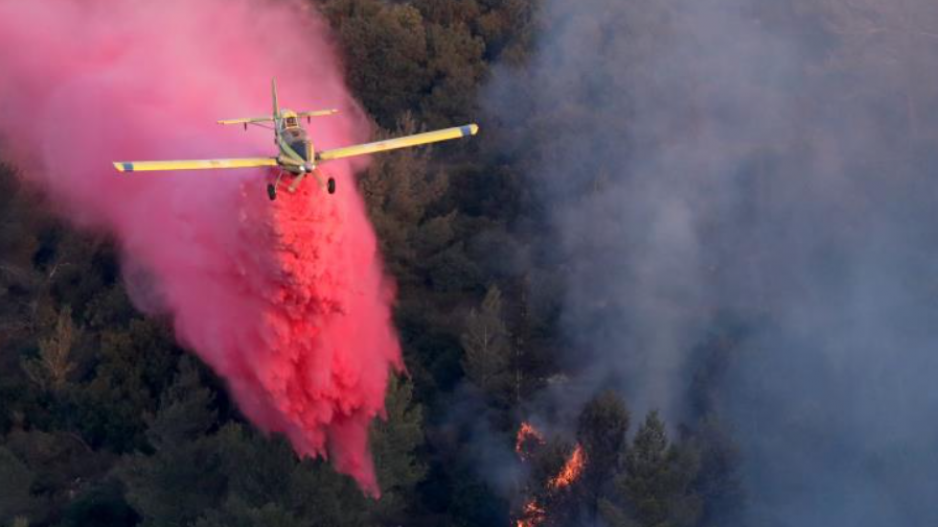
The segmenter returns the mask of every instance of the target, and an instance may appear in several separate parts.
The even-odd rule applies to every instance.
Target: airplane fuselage
[[[280,130],[275,141],[280,152],[278,161],[283,169],[294,174],[302,174],[312,172],[315,168],[315,150],[306,130],[297,124],[295,117],[288,116],[279,123]]]
[[[305,129],[299,125],[296,113],[289,110],[283,110],[281,119],[275,119],[275,125],[277,129],[275,140],[279,150],[277,162],[282,171],[290,174],[295,177],[287,190],[291,193],[295,191],[308,174],[312,174],[316,170],[317,160],[314,146]],[[278,177],[276,182],[268,186],[268,192],[270,199],[274,199],[276,195],[276,189],[280,178]],[[329,177],[325,186],[330,194],[335,192],[336,184],[333,178]],[[314,177],[322,183],[318,175],[314,174]]]

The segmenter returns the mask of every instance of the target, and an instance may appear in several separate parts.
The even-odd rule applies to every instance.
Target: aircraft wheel
[[[276,198],[277,193],[276,192],[276,187],[272,184],[268,184],[267,187],[267,191],[270,201],[274,201]]]
[[[330,177],[328,180],[327,185],[327,189],[329,194],[334,194],[336,189],[336,183],[334,179]]]

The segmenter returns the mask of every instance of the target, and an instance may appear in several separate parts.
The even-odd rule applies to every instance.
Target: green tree
[[[74,426],[80,429],[92,445],[104,445],[118,452],[124,452],[142,448],[146,443],[146,415],[155,413],[160,405],[160,394],[174,376],[174,368],[181,355],[173,342],[171,333],[160,321],[135,319],[125,328],[103,329],[95,335],[98,342],[96,361],[91,379],[74,392],[75,406]],[[183,371],[193,368],[195,364],[185,363]]]
[[[370,443],[378,480],[382,493],[381,499],[372,504],[372,517],[377,523],[385,525],[399,525],[407,522],[408,513],[412,506],[416,485],[426,476],[427,467],[417,458],[416,451],[423,443],[423,423],[422,406],[413,402],[412,385],[409,381],[392,375],[389,383],[385,404],[387,418],[383,421],[377,421],[373,424],[370,437]]]
[[[511,382],[510,362],[512,354],[510,334],[502,314],[502,294],[497,286],[491,285],[479,309],[472,309],[467,317],[465,329],[460,339],[465,353],[462,364],[467,377],[493,402],[504,403],[510,398]]]
[[[293,525],[356,525],[364,518],[367,508],[363,497],[349,477],[337,474],[324,462],[298,459],[287,440],[281,435],[266,437],[254,429],[231,423],[221,429],[216,438],[218,455],[221,462],[221,471],[227,481],[224,505],[205,514],[204,519],[208,526],[223,520],[235,525],[280,525],[283,521]]]
[[[620,397],[613,391],[607,390],[594,397],[583,409],[578,419],[577,438],[584,450],[586,462],[580,487],[583,495],[583,503],[590,521],[594,521],[598,513],[599,501],[606,491],[608,486],[616,474],[626,450],[626,435],[630,422],[629,413]]]
[[[697,457],[690,449],[669,444],[664,424],[656,411],[649,414],[637,433],[625,457],[624,472],[618,477],[615,485],[618,502],[606,501],[601,505],[604,518],[612,525],[633,525],[645,527],[682,527],[695,525],[701,514],[700,498],[693,492],[691,485],[698,470],[699,464]]]
[[[58,393],[64,390],[75,367],[75,363],[71,358],[72,349],[78,337],[79,330],[75,328],[72,320],[71,309],[66,306],[59,313],[55,324],[48,335],[39,339],[39,356],[22,360],[22,367],[29,378],[43,390],[49,390]]]
[[[497,59],[500,63],[517,66],[527,62],[535,38],[535,12],[540,8],[541,0],[479,0],[483,4],[484,14],[476,20],[477,30],[486,43],[486,58],[493,62]]]
[[[738,524],[741,513],[745,508],[745,495],[739,472],[740,464],[740,452],[733,438],[728,424],[719,417],[719,403],[720,387],[726,384],[724,377],[738,354],[743,352],[750,327],[734,317],[724,316],[709,330],[709,337],[701,344],[696,352],[698,362],[690,385],[689,428],[684,431],[682,441],[700,453],[700,468],[693,483],[693,489],[702,498],[701,526],[715,527]]]
[[[365,499],[350,477],[337,474],[324,462],[298,458],[287,440],[281,435],[266,436],[254,429],[238,423],[228,423],[212,436],[213,452],[218,461],[218,474],[223,481],[223,490],[216,503],[203,509],[196,526],[209,527],[217,525],[268,525],[273,527],[301,525],[322,526],[354,526],[363,524],[368,510]]]
[[[415,241],[424,222],[433,220],[435,216],[428,216],[429,209],[444,195],[448,187],[448,178],[430,174],[428,167],[428,150],[405,149],[376,157],[362,176],[360,186],[368,207],[370,217],[378,235],[381,250],[392,273],[403,287],[416,287],[422,282],[419,274],[421,258],[425,258],[428,250],[434,250],[425,242]],[[398,120],[394,131],[378,134],[379,138],[420,132],[412,115],[406,114]]]
[[[348,83],[369,111],[382,126],[389,127],[406,111],[417,107],[420,99],[429,89],[430,77],[427,69],[428,51],[423,18],[417,9],[405,3],[388,3],[377,0],[331,0],[323,3],[323,10],[338,35],[345,53]]]
[[[705,527],[717,527],[737,523],[738,516],[745,507],[745,494],[739,472],[741,454],[736,444],[723,423],[713,415],[709,415],[700,420],[688,441],[692,447],[699,452],[700,466],[692,487],[701,498],[702,512],[700,524]]]
[[[265,437],[256,431],[237,423],[228,423],[220,430],[215,439],[217,452],[221,463],[221,471],[227,480],[226,491],[228,500],[234,500],[250,508],[257,508],[271,502],[277,502],[288,492],[289,478],[284,476],[291,473],[298,462],[287,440],[282,436]]]
[[[212,408],[213,394],[200,383],[198,371],[190,359],[184,358],[180,363],[180,369],[173,383],[161,397],[159,410],[149,422],[146,438],[154,454],[136,453],[126,458],[117,473],[127,488],[127,500],[141,516],[143,527],[156,527],[185,525],[196,520],[205,511],[218,505],[223,495],[225,482],[221,472],[221,463],[215,442],[206,433],[215,425],[216,415]]]
[[[476,112],[477,99],[476,95],[477,87],[486,70],[483,56],[485,45],[481,38],[474,36],[467,25],[460,23],[451,25],[429,24],[426,30],[429,61],[426,69],[432,77],[429,95],[422,100],[422,116],[432,126],[445,126],[468,121]]]
[[[63,508],[76,496],[81,494],[90,486],[105,477],[113,462],[113,456],[106,452],[95,452],[76,434],[61,430],[46,432],[35,428],[28,430],[16,428],[6,438],[6,447],[27,467],[33,476],[28,485],[32,495],[41,505],[27,515],[34,523],[43,524],[56,517]]]
[[[426,260],[429,281],[434,291],[439,291],[451,294],[460,294],[478,288],[484,278],[481,274],[478,265],[470,256],[467,251],[465,242],[460,240],[447,247]]]
[[[353,480],[347,476],[337,474],[329,464],[322,460],[314,460],[306,458],[299,461],[289,475],[288,492],[284,497],[284,507],[300,520],[294,525],[309,525],[317,527],[349,527],[370,526],[374,524],[368,521],[368,504],[365,498]]]

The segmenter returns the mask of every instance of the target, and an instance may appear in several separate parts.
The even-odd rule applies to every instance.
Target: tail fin
[[[277,86],[275,78],[272,78],[272,90],[273,112],[273,116],[275,120],[280,120],[281,116],[278,100],[277,91]]]

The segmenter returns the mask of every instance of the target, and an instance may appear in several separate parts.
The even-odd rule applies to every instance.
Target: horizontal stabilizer
[[[309,111],[299,112],[297,117],[303,118],[320,117],[334,115],[340,111],[337,109],[324,109],[326,110]]]
[[[475,123],[463,126],[456,127],[370,143],[322,151],[317,153],[317,160],[322,161],[344,158],[391,150],[428,144],[471,136],[477,133],[478,127]]]
[[[242,124],[246,124],[266,122],[273,122],[273,118],[269,116],[259,117],[243,118],[220,120],[216,122],[219,124],[225,125]]]
[[[273,167],[278,165],[276,158],[253,158],[218,159],[196,160],[152,161],[113,162],[114,166],[120,172],[161,171],[217,169],[251,168],[256,167]]]
[[[274,118],[271,116],[264,116],[262,117],[256,117],[229,119],[221,120],[217,121],[218,124],[226,125],[245,124],[251,124],[269,122],[273,122]],[[295,115],[300,118],[306,118],[330,116],[338,113],[339,109],[327,109],[323,110],[297,112]],[[293,114],[288,110],[284,110],[284,118]]]

